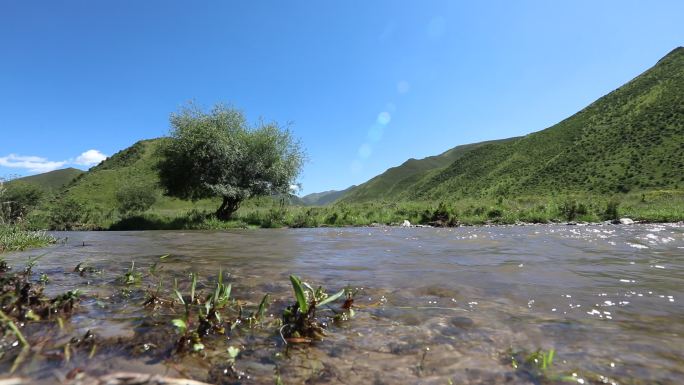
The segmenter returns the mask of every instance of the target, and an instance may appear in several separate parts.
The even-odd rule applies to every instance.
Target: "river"
[[[156,373],[219,383],[272,384],[278,376],[284,384],[309,383],[443,384],[546,383],[565,375],[585,383],[682,384],[684,375],[684,225],[650,224],[625,226],[537,226],[434,228],[345,228],[203,231],[81,232],[55,233],[63,241],[49,248],[5,255],[7,262],[20,267],[28,257],[42,255],[34,269],[51,277],[45,292],[54,294],[77,288],[83,291],[80,307],[62,329],[50,332],[51,339],[64,342],[89,330],[100,340],[100,348],[82,352],[76,350],[67,361],[54,359],[39,344],[32,346],[32,354],[14,373],[46,384],[76,368],[94,376],[119,370]],[[164,339],[173,338],[172,327],[158,337],[154,325],[167,325],[177,310],[148,311],[140,306],[143,294],[156,275],[124,295],[117,279],[133,263],[145,273],[153,266],[167,276],[164,292],[171,293],[171,276],[183,279],[195,271],[202,278],[216,277],[220,267],[233,287],[233,296],[243,300],[246,308],[255,307],[266,292],[273,301],[268,311],[275,323],[284,307],[294,302],[288,275],[296,274],[309,283],[336,291],[346,286],[357,288],[354,318],[328,327],[326,339],[302,346],[287,346],[275,329],[234,331],[208,341],[206,351],[175,357],[155,351]],[[513,368],[511,356],[519,352],[518,359],[538,349],[555,351],[554,365],[545,379]],[[241,348],[234,365],[241,377],[220,378],[226,345]],[[83,276],[71,272],[82,261],[103,272]],[[4,359],[2,368],[6,371],[11,363]]]

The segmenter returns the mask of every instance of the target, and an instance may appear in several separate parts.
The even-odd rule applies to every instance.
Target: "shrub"
[[[614,199],[611,199],[611,200],[607,202],[605,211],[603,216],[604,220],[615,220],[619,219],[619,214],[618,209],[620,202]]]
[[[578,214],[578,206],[575,200],[568,199],[560,205],[559,210],[560,214],[569,222],[575,220]],[[584,208],[585,212],[586,214],[586,208]]]
[[[492,208],[487,212],[487,216],[489,219],[493,219],[500,218],[503,216],[503,211],[500,209],[496,208]]]
[[[157,194],[155,190],[152,186],[136,185],[129,185],[120,188],[116,194],[117,205],[120,212],[125,215],[133,213],[140,213],[145,211],[151,207],[157,200]]]
[[[85,214],[85,210],[84,206],[72,198],[69,198],[59,202],[50,209],[50,216],[51,228],[58,230],[71,230],[79,227]]]
[[[0,210],[4,222],[14,222],[26,217],[27,214],[38,205],[44,194],[39,187],[32,184],[17,181],[5,186],[4,190],[0,196],[0,205],[2,206]]]

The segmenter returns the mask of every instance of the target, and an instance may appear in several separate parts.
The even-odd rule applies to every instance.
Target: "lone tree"
[[[239,207],[241,202],[253,196],[287,194],[301,170],[305,155],[299,143],[286,128],[282,128],[276,123],[260,123],[254,126],[249,125],[241,111],[219,103],[209,111],[204,111],[191,103],[170,117],[171,127],[170,136],[161,149],[162,160],[159,165],[161,183],[169,195],[192,200],[221,196],[222,202],[215,214],[220,220],[228,220]]]

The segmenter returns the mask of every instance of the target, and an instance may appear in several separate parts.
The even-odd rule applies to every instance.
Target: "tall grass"
[[[0,252],[15,251],[19,251],[31,248],[43,247],[56,242],[56,239],[52,236],[42,231],[30,231],[24,230],[15,225],[0,225]]]

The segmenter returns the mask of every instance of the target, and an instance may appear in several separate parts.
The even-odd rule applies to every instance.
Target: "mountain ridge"
[[[363,196],[351,192],[341,200],[350,203],[372,200],[428,200],[459,199],[467,197],[539,195],[562,193],[590,193],[606,195],[636,190],[679,187],[678,175],[684,175],[684,52],[684,48],[677,47],[641,74],[572,115],[545,129],[520,137],[486,143],[468,149],[446,167],[424,173],[400,189],[388,189]],[[366,188],[372,180],[357,187],[356,191]]]
[[[14,179],[7,184],[18,183],[26,183],[34,185],[46,191],[58,191],[72,182],[77,178],[85,173],[85,171],[71,167],[68,168],[60,169],[34,175],[27,176],[15,179]]]

